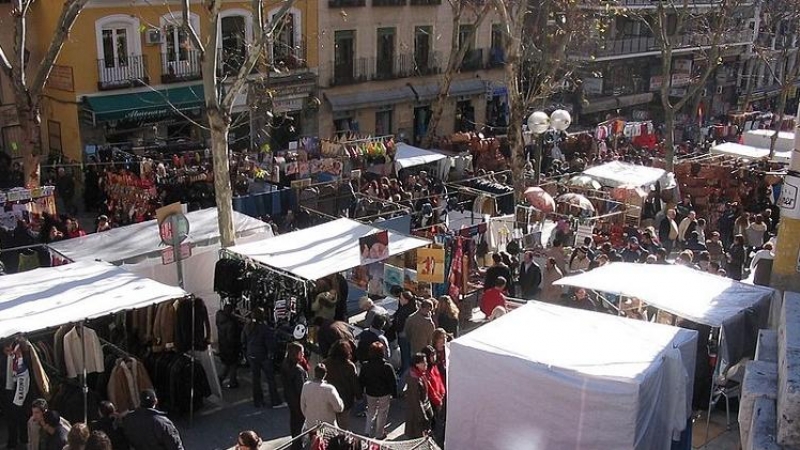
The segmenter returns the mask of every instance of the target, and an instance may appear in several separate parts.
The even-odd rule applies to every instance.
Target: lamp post
[[[571,116],[569,112],[559,108],[549,115],[542,111],[534,111],[528,118],[527,122],[528,130],[535,136],[537,149],[536,154],[535,183],[540,184],[543,153],[543,147],[541,139],[541,135],[551,129],[561,132],[566,130],[571,125]]]

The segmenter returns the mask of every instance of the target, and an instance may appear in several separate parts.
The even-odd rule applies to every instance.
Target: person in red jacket
[[[506,298],[503,292],[504,292],[507,282],[504,277],[497,277],[494,287],[489,287],[487,286],[480,303],[480,308],[487,318],[489,318],[496,307],[501,306],[507,309]]]

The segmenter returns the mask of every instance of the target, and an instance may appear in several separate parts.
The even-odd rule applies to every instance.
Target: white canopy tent
[[[7,337],[19,333],[26,333],[95,318],[126,310],[141,308],[188,295],[184,290],[140,277],[105,262],[78,262],[71,264],[34,270],[0,277],[0,336]]]
[[[606,187],[634,186],[641,187],[649,187],[658,182],[662,182],[662,187],[666,187],[670,180],[666,171],[662,169],[636,165],[617,161],[613,161],[608,163],[592,167],[582,172],[585,175],[592,177]]]
[[[359,244],[359,238],[384,230],[349,219],[343,218],[316,226],[281,235],[264,242],[256,242],[230,247],[228,251],[242,255],[256,262],[305,280],[315,280],[362,265]],[[429,241],[390,231],[388,248],[390,257],[411,250],[429,245]]]
[[[749,146],[770,149],[771,140],[775,132],[774,130],[762,129],[758,129],[756,130],[749,130],[744,132],[742,142],[744,145]],[[779,131],[775,146],[775,150],[781,152],[791,152],[794,148],[795,133],[789,132]]]
[[[93,260],[97,259],[117,264],[123,263],[134,264],[148,258],[159,257],[163,248],[156,220],[151,220],[77,238],[60,241],[50,244],[50,248],[65,257],[73,261]],[[205,246],[219,243],[218,215],[216,207],[187,213],[186,215],[190,225],[188,241],[195,246]],[[259,220],[234,211],[233,215],[234,227],[237,237],[243,237],[261,233],[272,237],[272,230],[269,225]]]
[[[405,168],[434,163],[437,163],[438,173],[436,174],[440,179],[444,179],[449,169],[450,162],[447,156],[443,154],[420,148],[404,143],[398,143],[396,146],[396,152],[394,162],[396,174]]]
[[[530,302],[508,314],[452,342],[450,349],[446,443],[454,448],[496,449],[529,448],[540,450],[580,449],[584,450],[629,449],[666,450],[670,448],[673,437],[684,429],[690,414],[697,336],[696,331],[643,322],[536,302]]]
[[[767,158],[769,155],[769,143],[764,147],[757,147],[728,142],[717,145],[711,148],[711,154],[732,156],[741,158],[756,159]],[[786,151],[778,150],[776,146],[776,150],[771,161],[784,164],[789,164],[791,157],[791,150]]]

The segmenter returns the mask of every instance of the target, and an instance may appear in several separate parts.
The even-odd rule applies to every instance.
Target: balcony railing
[[[336,61],[332,62],[333,74],[329,84],[332,86],[337,86],[351,84],[368,81],[370,72],[368,69],[369,65],[369,58],[356,58],[351,60],[341,61]]]
[[[410,4],[413,6],[436,5],[440,5],[442,4],[442,0],[410,0]]]
[[[633,38],[614,39],[583,45],[571,51],[572,55],[581,56],[608,57],[660,51],[660,45],[655,37],[631,37]],[[712,45],[712,37],[704,33],[688,33],[683,35],[671,37],[671,41],[676,50],[684,48],[700,48]],[[752,32],[746,31],[725,33],[721,43],[726,44],[746,43],[752,41]]]
[[[161,54],[161,77],[162,83],[169,83],[185,81],[197,80],[202,78],[201,63],[201,56],[199,51],[189,50],[191,51],[183,51],[177,54],[173,53],[172,54],[164,53]]]
[[[485,68],[484,57],[484,49],[469,49],[465,55],[460,68],[465,71],[472,70],[480,70]]]
[[[409,68],[408,72],[410,76],[418,76],[433,75],[441,73],[443,64],[440,52],[430,52],[426,54],[416,54],[404,55],[404,57],[409,59],[405,63]]]
[[[607,4],[612,6],[629,7],[657,7],[661,0],[601,0],[599,6],[603,7]],[[670,7],[675,7],[680,8],[684,6],[693,7],[712,6],[721,4],[723,0],[683,0],[674,3],[670,2]],[[598,6],[598,3],[594,0],[582,0],[583,3],[588,6]],[[751,3],[747,0],[746,0],[742,3]],[[668,0],[662,0],[666,2]]]
[[[406,5],[407,1],[408,0],[372,0],[372,6],[376,7],[387,6],[402,6]]]
[[[328,0],[329,7],[359,7],[366,6],[366,0]]]
[[[130,55],[111,59],[98,59],[98,88],[101,90],[116,89],[134,86],[149,82],[147,71],[146,57],[142,55]]]
[[[273,65],[279,69],[297,70],[307,68],[307,46],[304,40],[297,45],[289,46],[277,41],[273,46]]]

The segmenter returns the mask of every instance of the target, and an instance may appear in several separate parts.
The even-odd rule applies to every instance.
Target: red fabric
[[[427,389],[429,398],[433,406],[438,409],[442,404],[446,391],[443,379],[436,364],[432,366],[429,366],[427,373]]]
[[[298,364],[307,372],[310,372],[310,367],[308,362],[304,355],[301,354],[298,360]]]
[[[73,238],[82,237],[86,235],[86,234],[83,230],[77,229],[73,231],[67,233],[67,235],[69,238]]]
[[[506,307],[506,300],[504,295],[501,290],[495,287],[485,291],[482,298],[480,308],[483,313],[488,317],[492,315],[491,314],[495,307],[499,306]]]
[[[327,446],[325,441],[321,435],[317,435],[312,438],[312,442],[310,450],[325,450]]]

